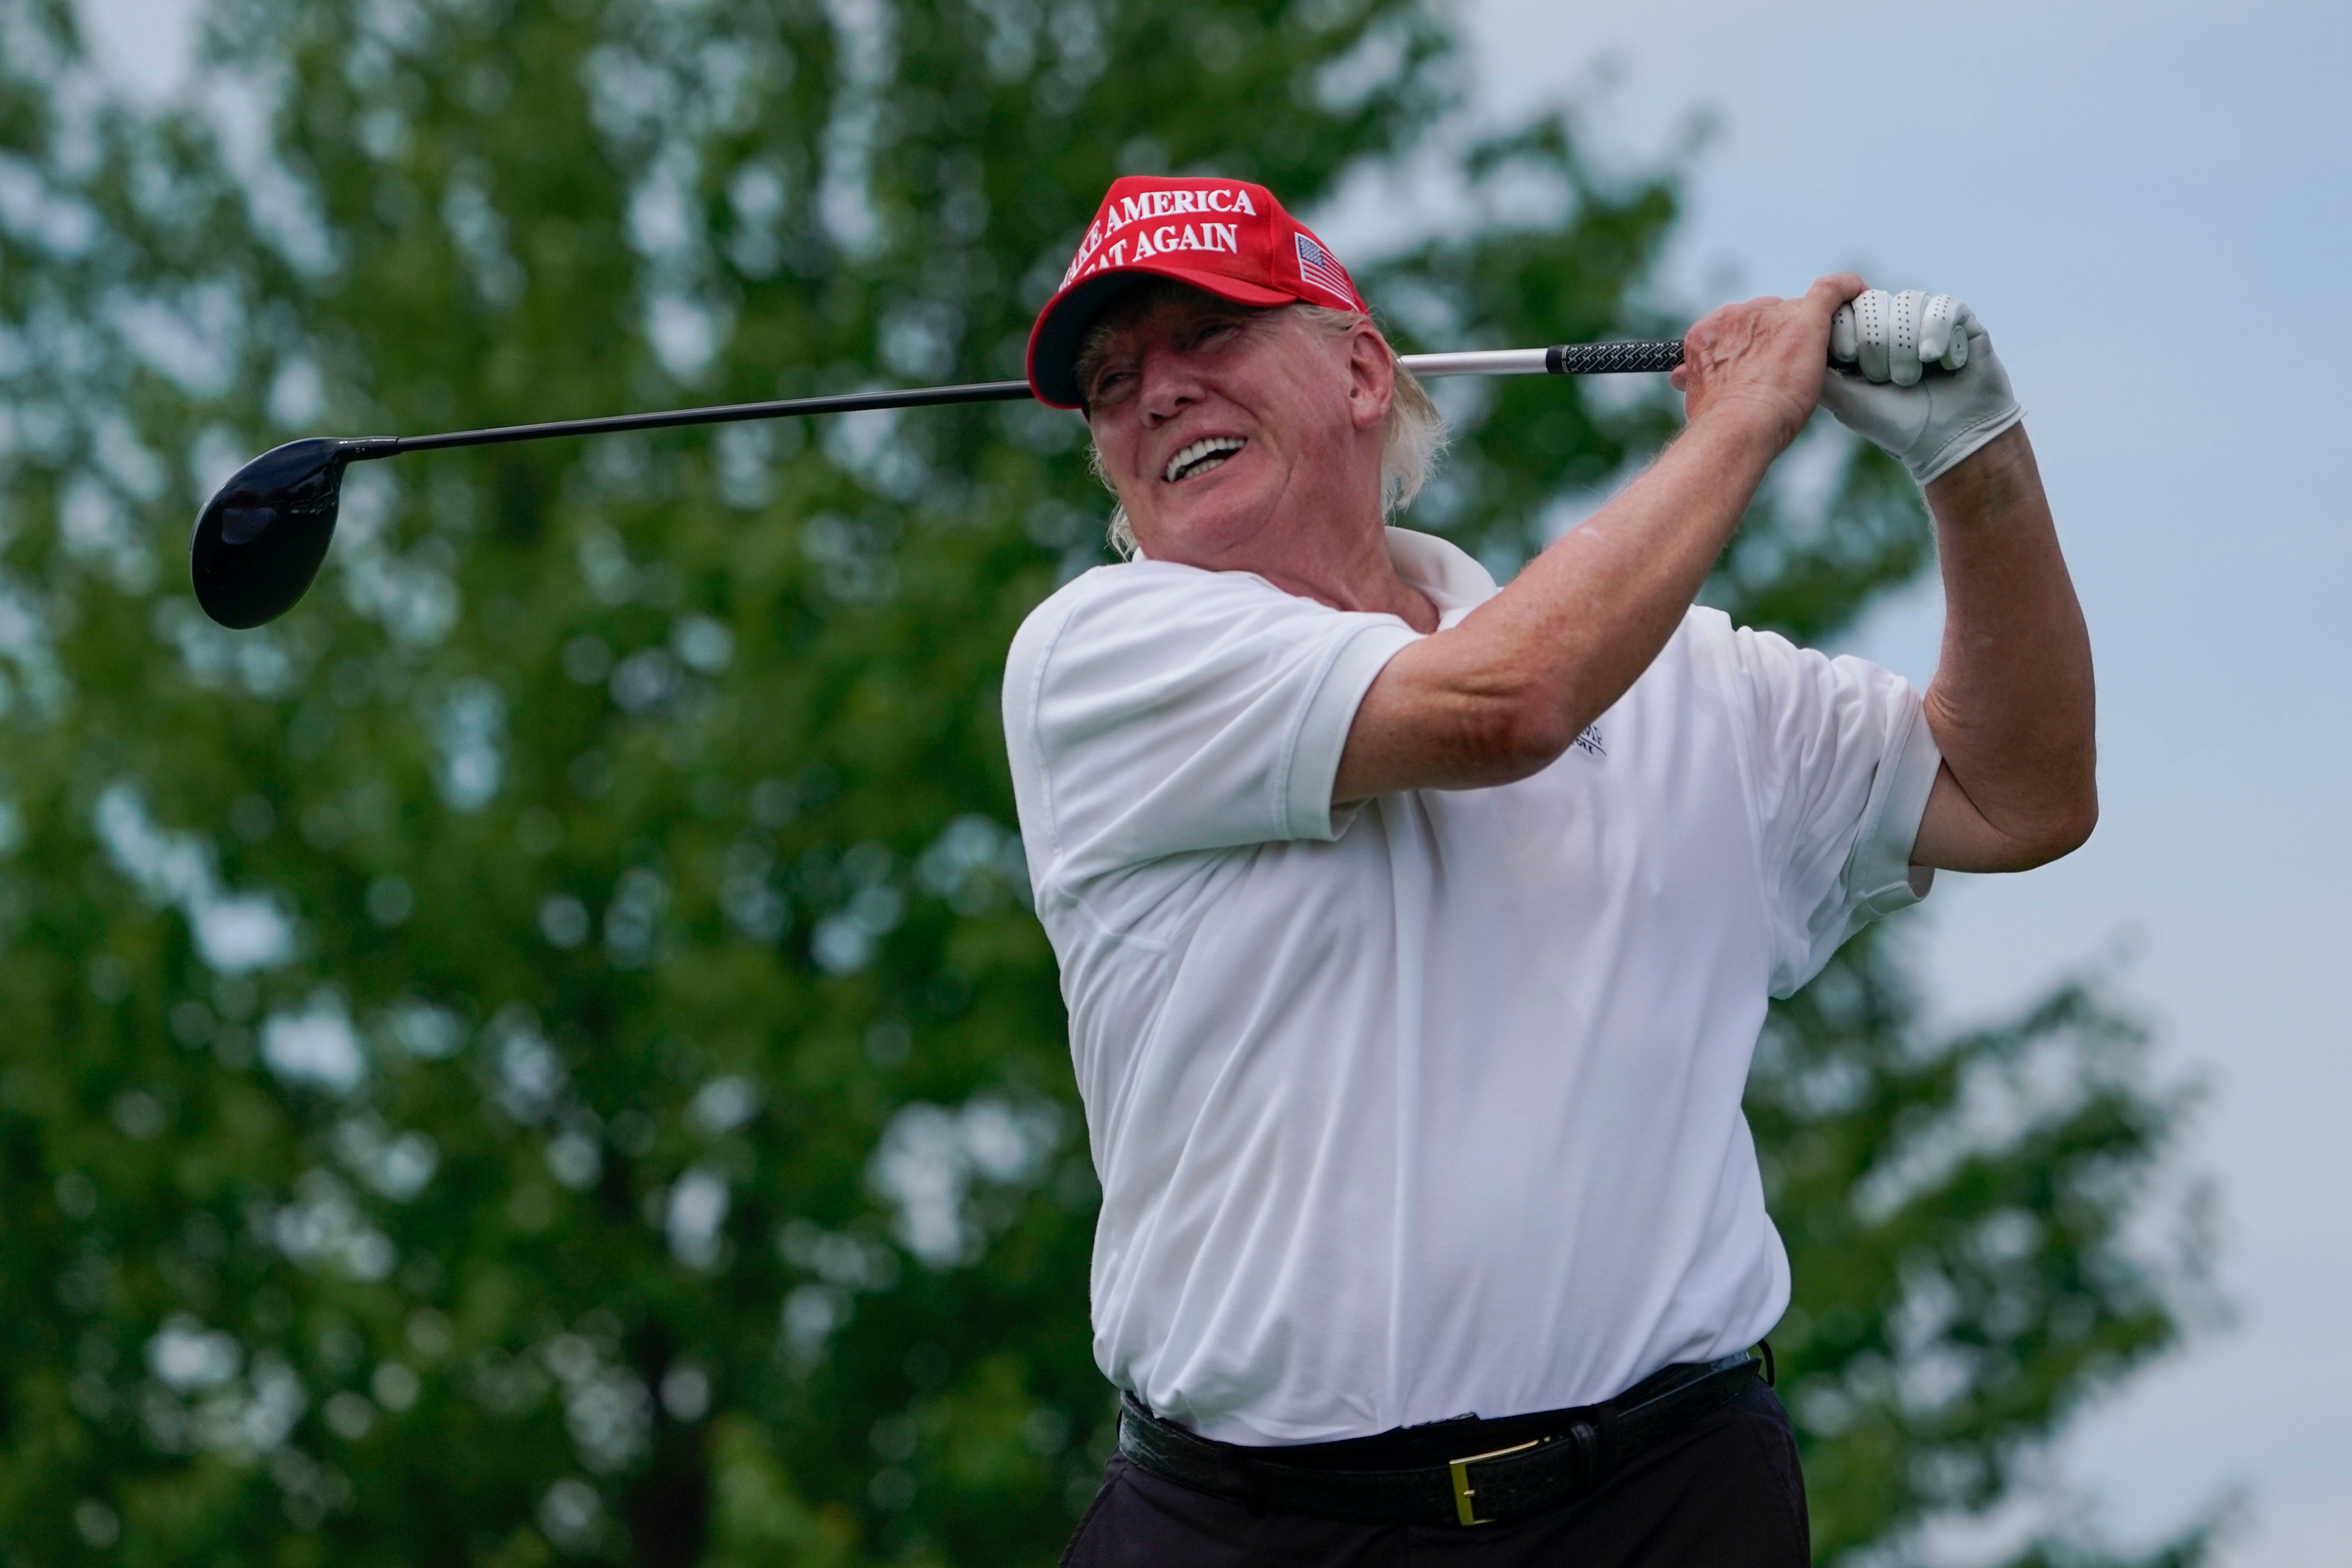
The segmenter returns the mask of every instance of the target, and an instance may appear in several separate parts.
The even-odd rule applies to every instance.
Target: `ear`
[[[1351,425],[1360,431],[1381,427],[1388,416],[1394,392],[1394,362],[1383,337],[1368,319],[1358,322],[1345,339],[1349,377],[1349,401]]]

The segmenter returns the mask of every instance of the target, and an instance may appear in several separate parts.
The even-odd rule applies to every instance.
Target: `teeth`
[[[1193,442],[1181,449],[1171,458],[1164,471],[1163,479],[1172,483],[1197,468],[1202,471],[1239,451],[1245,443],[1240,438],[1226,437],[1211,437]]]

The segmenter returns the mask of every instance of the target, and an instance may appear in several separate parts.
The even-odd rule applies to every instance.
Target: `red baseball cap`
[[[1027,348],[1026,376],[1038,399],[1053,407],[1077,408],[1084,401],[1075,375],[1077,352],[1087,328],[1111,300],[1154,276],[1174,279],[1238,304],[1269,307],[1298,302],[1369,313],[1368,308],[1339,260],[1261,184],[1214,177],[1124,176],[1113,182],[1057,290],[1037,317]]]

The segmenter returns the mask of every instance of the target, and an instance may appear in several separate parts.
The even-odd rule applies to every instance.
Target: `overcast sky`
[[[1984,1016],[2127,945],[2122,984],[2158,1026],[2167,1070],[2202,1073],[2215,1091],[2190,1140],[2193,1163],[2218,1178],[2225,1219],[2224,1283],[2240,1318],[2084,1420],[2062,1461],[2120,1535],[2145,1541],[2238,1487],[2252,1509],[2225,1561],[2238,1568],[2345,1561],[2352,1521],[2352,1359],[2339,1350],[2341,1308],[2352,1296],[2352,1073],[2342,996],[2352,973],[2344,802],[2352,689],[2343,672],[2352,538],[2337,468],[2348,414],[2341,322],[2352,102],[2340,79],[2352,33],[2343,6],[2181,0],[2076,5],[1992,0],[1960,8],[1678,0],[1605,6],[1546,0],[1472,0],[1480,88],[1497,113],[1573,91],[1612,60],[1620,80],[1593,122],[1624,156],[1664,148],[1690,111],[1711,110],[1723,132],[1700,160],[1675,275],[1685,299],[1800,290],[1816,273],[1856,264],[1874,281],[1958,292],[1985,319],[2026,405],[2100,658],[2104,823],[2090,847],[2060,866],[2016,879],[1944,878],[1923,915],[1937,1004],[1948,1019]],[[149,91],[168,89],[184,41],[187,0],[82,0],[117,76]],[[1864,650],[1925,681],[1938,625],[1932,590],[1888,611],[1861,638]]]

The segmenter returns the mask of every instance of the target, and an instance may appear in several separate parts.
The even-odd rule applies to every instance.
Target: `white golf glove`
[[[1984,328],[1963,303],[1951,296],[1873,289],[1836,311],[1832,325],[1831,368],[1826,374],[1821,401],[1840,422],[1897,458],[1924,487],[2020,421],[2023,414]]]

